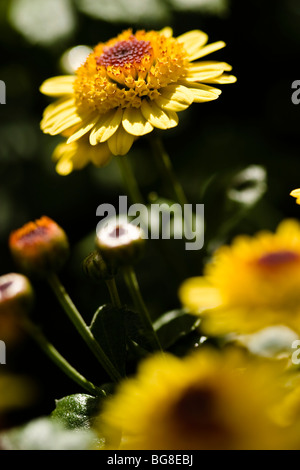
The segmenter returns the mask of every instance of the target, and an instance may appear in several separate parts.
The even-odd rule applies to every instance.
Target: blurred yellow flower
[[[11,412],[31,406],[38,397],[38,390],[36,384],[29,378],[11,373],[0,371],[0,429],[4,428],[10,424],[9,416]]]
[[[204,276],[192,278],[185,281],[180,288],[179,295],[182,302],[191,312],[203,315],[203,328],[209,334],[240,333],[251,333],[265,327],[273,325],[284,325],[288,326],[296,331],[300,331],[300,224],[293,220],[285,220],[278,227],[276,233],[265,231],[258,233],[255,237],[243,236],[236,237],[231,246],[223,246],[216,251],[210,263],[205,267]]]
[[[295,368],[291,368],[285,378],[285,384],[286,392],[282,400],[281,400],[273,407],[271,411],[273,418],[277,424],[281,426],[289,444],[289,449],[300,450],[300,378],[299,369]]]
[[[43,132],[53,135],[69,133],[67,144],[73,143],[85,135],[89,137],[89,143],[93,146],[107,142],[110,152],[115,155],[126,155],[137,137],[150,133],[154,128],[167,129],[175,127],[178,123],[177,112],[185,110],[194,102],[205,102],[217,99],[222,91],[211,85],[234,83],[237,78],[227,73],[232,67],[224,62],[198,60],[224,47],[225,43],[220,41],[207,45],[208,37],[204,32],[198,30],[190,31],[174,39],[172,29],[167,27],[160,31],[137,31],[134,35],[131,28],[105,43],[99,43],[87,58],[83,65],[78,68],[75,74],[50,78],[43,83],[40,89],[43,94],[59,99],[45,109],[41,125]]]
[[[125,380],[119,387],[116,394],[105,402],[100,421],[102,431],[106,437],[109,449],[116,449],[121,429],[123,433],[120,446],[121,450],[202,450],[223,449],[227,450],[252,449],[276,449],[286,445],[281,432],[281,427],[273,422],[268,412],[269,408],[281,398],[280,382],[281,366],[277,369],[278,363],[261,361],[256,358],[248,359],[238,350],[225,351],[221,353],[208,349],[203,350],[181,359],[168,355],[156,355],[149,358],[141,364],[136,377]]]

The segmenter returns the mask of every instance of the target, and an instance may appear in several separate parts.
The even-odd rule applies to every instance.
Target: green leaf
[[[114,365],[118,370],[122,376],[125,376],[126,350],[125,312],[123,308],[118,309],[109,304],[100,307],[96,312],[91,322],[90,329],[96,340]]]
[[[60,422],[67,428],[72,429],[90,429],[94,418],[99,410],[100,399],[87,394],[75,394],[56,400],[56,406],[54,410],[51,414],[51,418]]]
[[[152,332],[147,329],[142,322],[139,316],[136,312],[126,309],[125,312],[126,321],[125,325],[127,337],[135,343],[137,343],[141,349],[150,352],[157,350],[157,343],[153,340],[153,336]]]
[[[182,309],[178,309],[166,313],[159,317],[154,324],[154,328],[157,334],[161,344],[164,349],[168,348],[178,341],[178,340],[196,330],[200,323],[200,319],[194,315],[189,314],[186,310]]]

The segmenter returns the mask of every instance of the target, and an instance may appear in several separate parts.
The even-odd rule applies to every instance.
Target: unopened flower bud
[[[23,272],[30,274],[46,275],[51,272],[55,272],[62,268],[66,260],[69,253],[69,243],[65,232],[61,227],[48,217],[44,216],[38,220],[26,224],[21,228],[11,233],[9,240],[9,244],[11,252],[16,263]]]
[[[0,339],[8,343],[14,342],[20,337],[22,330],[20,319],[27,314],[32,307],[34,296],[33,290],[30,282],[27,277],[16,273],[10,273],[0,277]]]
[[[86,275],[96,282],[112,279],[115,275],[116,271],[107,265],[99,251],[94,251],[85,258],[83,262],[83,269]]]
[[[145,241],[143,231],[135,225],[128,222],[114,221],[113,223],[109,223],[105,226],[97,231],[96,244],[97,249],[98,249],[107,263],[116,266],[129,265],[135,263],[140,257],[143,252]]]

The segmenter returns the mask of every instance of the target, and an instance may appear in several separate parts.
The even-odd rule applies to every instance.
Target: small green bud
[[[114,278],[116,271],[111,268],[111,267],[107,265],[99,251],[94,251],[88,255],[83,262],[83,269],[86,275],[95,281],[98,282],[105,280],[105,281]]]

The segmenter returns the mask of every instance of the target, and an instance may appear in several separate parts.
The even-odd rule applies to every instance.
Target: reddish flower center
[[[113,46],[105,48],[103,54],[97,58],[97,65],[101,65],[106,67],[111,66],[119,66],[121,67],[128,63],[132,64],[141,63],[142,58],[146,55],[151,55],[152,51],[151,45],[149,41],[138,40],[133,36],[128,40],[118,42]]]
[[[191,430],[195,433],[203,433],[207,436],[219,436],[224,435],[225,430],[216,413],[216,401],[215,392],[208,387],[203,387],[199,388],[195,387],[190,387],[184,394],[175,405],[174,412],[175,412],[174,416],[177,423],[182,429],[191,432]]]
[[[8,281],[1,284],[0,285],[0,299],[5,299],[7,296],[7,290],[9,289],[13,282],[12,281]]]
[[[260,257],[258,261],[259,265],[266,267],[274,267],[293,262],[299,260],[299,255],[296,253],[292,251],[286,250],[280,250],[282,251],[272,252],[274,253],[269,253]]]
[[[39,238],[41,237],[42,238],[48,234],[49,230],[47,227],[41,226],[37,226],[32,230],[27,232],[21,235],[20,240],[21,242],[26,244],[29,243],[34,242]]]
[[[114,228],[113,229],[110,234],[111,237],[113,238],[117,238],[121,237],[125,235],[127,235],[128,231],[123,227],[118,226]]]

